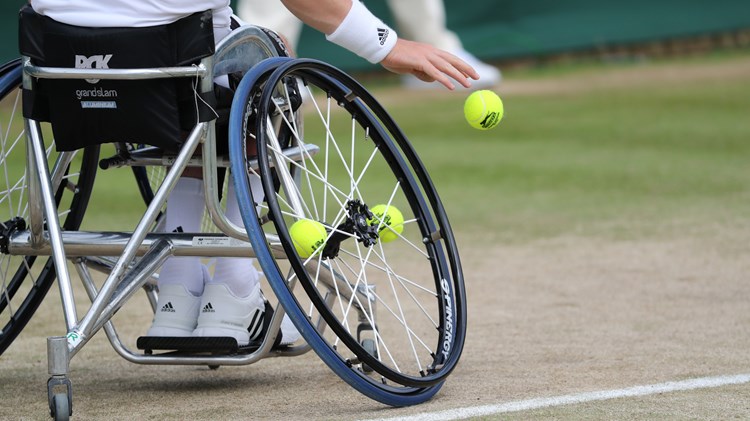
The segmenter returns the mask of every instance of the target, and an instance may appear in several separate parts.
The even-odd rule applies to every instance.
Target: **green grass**
[[[470,129],[462,119],[462,97],[451,96],[403,106],[392,105],[388,108],[411,138],[430,171],[450,212],[452,223],[460,230],[489,234],[496,239],[519,240],[567,234],[621,236],[650,234],[665,235],[692,227],[702,220],[730,224],[747,217],[750,207],[750,123],[747,118],[750,107],[750,80],[750,76],[742,80],[674,83],[658,88],[647,86],[560,95],[510,96],[505,98],[506,117],[499,127],[486,133]]]
[[[97,172],[97,178],[89,207],[83,222],[83,229],[113,231],[131,231],[136,225],[138,220],[146,210],[146,206],[138,191],[132,171],[128,167]],[[106,157],[114,155],[114,149],[109,145],[103,145],[101,156]]]

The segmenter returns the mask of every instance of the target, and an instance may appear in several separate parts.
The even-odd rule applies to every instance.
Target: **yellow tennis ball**
[[[378,226],[379,238],[384,242],[389,242],[398,238],[398,234],[402,234],[404,227],[404,218],[402,213],[393,205],[388,206],[384,204],[379,204],[370,209],[370,210],[376,217],[369,220],[370,225]]]
[[[466,120],[472,127],[482,130],[487,130],[495,127],[502,120],[504,113],[504,109],[502,101],[497,94],[489,90],[478,90],[469,95],[466,100],[464,106],[464,112]]]
[[[289,232],[298,255],[304,259],[318,253],[324,248],[327,236],[327,232],[323,224],[316,221],[304,219],[300,219],[291,225]]]

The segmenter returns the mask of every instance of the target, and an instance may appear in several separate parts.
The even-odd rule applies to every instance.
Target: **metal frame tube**
[[[54,188],[58,188],[62,185],[66,172],[74,157],[75,157],[76,151],[69,152],[60,152],[56,159],[51,172],[51,183]]]
[[[149,228],[154,222],[167,198],[186,166],[188,160],[204,137],[208,127],[206,123],[198,123],[188,137],[174,165],[167,174],[164,180],[126,245],[112,272],[106,280],[89,310],[79,324],[72,329],[76,335],[69,335],[69,346],[73,354],[94,332],[94,328],[100,315],[110,299],[115,288],[122,278],[127,267],[135,256],[140,244],[146,236]],[[59,247],[62,251],[62,243]]]
[[[101,79],[136,80],[187,77],[198,77],[212,79],[208,77],[210,72],[208,67],[203,63],[191,67],[187,66],[175,67],[148,68],[136,69],[82,69],[51,67],[46,67],[31,65],[30,60],[23,63],[24,73],[34,78],[47,79]]]
[[[139,288],[143,287],[148,280],[162,265],[172,254],[172,246],[168,241],[160,240],[154,246],[133,268],[128,271],[125,277],[117,287],[110,302],[103,310],[94,327],[95,331],[101,328],[122,306]]]
[[[283,157],[279,154],[272,151],[278,151],[282,150],[276,134],[273,129],[274,125],[269,116],[266,124],[267,136],[272,142],[271,148],[272,158],[277,169],[277,173],[280,177],[281,183],[287,194],[287,199],[290,203],[290,207],[295,211],[297,217],[302,217],[304,214],[304,208],[300,199],[298,193],[294,179],[290,173]]]
[[[39,123],[28,119],[24,119],[28,142],[30,147],[29,151],[33,154],[36,171],[32,176],[36,176],[41,192],[41,198],[47,223],[47,228],[52,250],[52,256],[55,266],[62,301],[62,305],[66,324],[68,331],[72,330],[75,326],[77,319],[74,297],[62,240],[60,225],[54,195],[51,184],[51,179],[47,163],[45,150],[40,131]]]
[[[223,232],[235,238],[245,241],[249,240],[244,227],[240,227],[229,221],[224,212],[220,210],[219,194],[221,186],[218,186],[217,173],[217,158],[215,132],[213,130],[214,136],[208,139],[203,146],[203,176],[206,206],[210,217],[214,224]]]
[[[37,249],[49,244],[43,236],[44,230],[43,201],[38,197],[40,191],[39,178],[35,175],[36,167],[36,158],[30,148],[27,148],[27,155],[26,178],[28,187],[29,227],[31,248]],[[51,171],[50,180],[53,196],[62,184],[67,169],[75,156],[75,152],[62,152],[58,155]]]
[[[84,261],[83,259],[79,259],[76,263],[75,266],[89,299],[93,302],[95,299],[97,292],[93,279],[88,268],[89,262]],[[112,322],[109,320],[104,325],[104,329],[110,343],[117,352],[124,347],[121,342]],[[107,270],[112,269],[109,266]]]
[[[256,257],[250,243],[220,234],[186,233],[148,233],[137,246],[135,254],[139,256],[144,255],[159,239],[166,239],[173,243],[175,256],[220,257]],[[67,257],[104,256],[120,256],[131,237],[131,233],[115,232],[91,232],[74,231],[61,233]],[[27,231],[13,232],[9,240],[9,254],[28,256],[32,255],[43,256],[50,256],[53,250],[49,244],[39,248],[33,248],[30,240],[31,234]],[[270,238],[272,245],[278,244],[278,238]],[[277,257],[284,257],[283,253]]]
[[[115,167],[130,166],[157,166],[161,167],[173,165],[176,158],[176,154],[171,154],[159,148],[153,147],[146,148],[129,151],[129,155],[126,159],[109,162],[105,162],[106,169]],[[297,161],[301,161],[309,157],[315,156],[320,150],[318,146],[311,144],[305,144],[303,147],[293,146],[283,149],[283,154],[288,160]],[[206,159],[206,165],[210,164],[211,154],[204,154],[201,156],[194,156],[189,159],[187,167],[203,167]],[[229,158],[225,156],[216,156],[215,160],[217,168],[226,168],[230,166]],[[259,167],[257,158],[247,158],[247,168],[257,171]],[[273,162],[269,162],[270,167],[274,166]]]
[[[43,236],[44,230],[44,212],[43,201],[40,197],[41,188],[37,168],[37,162],[33,149],[31,136],[27,136],[26,169],[25,167],[28,197],[27,199],[28,207],[28,226],[31,234],[29,243],[32,249],[38,249],[48,244]]]

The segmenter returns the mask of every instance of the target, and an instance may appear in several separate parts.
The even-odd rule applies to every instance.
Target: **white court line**
[[[672,392],[741,384],[750,382],[750,374],[740,374],[714,377],[708,377],[649,385],[637,386],[621,389],[590,392],[545,398],[537,398],[500,404],[460,408],[431,413],[425,413],[416,415],[383,419],[380,421],[430,421],[463,419],[473,417],[485,416],[495,414],[531,410],[550,407],[613,399],[618,398],[644,396]]]

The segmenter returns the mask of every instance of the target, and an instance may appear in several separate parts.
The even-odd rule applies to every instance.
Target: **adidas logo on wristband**
[[[388,38],[389,34],[390,31],[386,28],[377,28],[378,37],[380,45],[384,45]]]
[[[396,45],[398,36],[396,32],[373,14],[359,1],[354,1],[349,12],[333,33],[326,35],[326,39],[356,54],[372,63],[377,63],[383,60]]]

